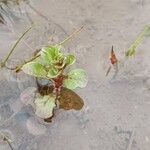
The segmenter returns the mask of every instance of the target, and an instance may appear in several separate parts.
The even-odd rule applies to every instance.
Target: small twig
[[[76,30],[61,42],[56,45],[62,45],[72,38],[83,29],[84,26],[82,26]],[[16,72],[19,72],[21,69],[24,64],[25,66],[25,64],[30,62],[41,56],[40,54],[38,55],[37,55],[33,57],[27,61],[24,61],[26,62],[20,65],[15,68],[11,69],[12,70],[16,70]],[[24,40],[23,42],[28,46],[26,42]],[[31,49],[32,49],[32,48],[31,47]]]
[[[19,72],[23,66],[24,65],[30,62],[31,62],[42,55],[39,54],[33,57],[27,61],[24,61],[26,62],[22,64],[13,69],[14,70],[16,70],[16,72]]]
[[[109,72],[110,72],[112,67],[110,66],[112,65],[110,65],[106,73],[106,76],[108,76]]]
[[[133,129],[131,136],[130,135],[130,140],[128,145],[127,150],[131,150],[132,145],[133,143],[135,131]]]
[[[12,48],[10,50],[8,54],[4,60],[3,62],[2,60],[2,64],[1,62],[0,67],[4,67],[9,58],[17,46],[21,40],[26,34],[29,30],[30,31],[33,26],[32,26],[26,30],[16,42]]]
[[[4,138],[4,142],[5,140],[9,146],[11,150],[13,150],[13,148],[11,144],[8,139]]]
[[[15,70],[17,74],[19,72],[23,66],[24,65],[30,62],[31,62],[37,58],[41,56],[39,55],[41,54],[37,55],[26,61],[20,65],[17,66],[13,68],[11,68],[5,65],[6,68],[10,70]]]
[[[11,144],[11,140],[5,135],[2,133],[0,133],[2,135],[3,139],[3,141],[7,143],[9,146],[11,150],[13,150],[13,148]]]
[[[82,26],[76,30],[66,38],[61,42],[57,44],[59,45],[63,45],[64,44],[71,39],[77,34],[85,27],[83,26]]]
[[[29,28],[29,29],[24,32],[24,33],[15,44],[4,61],[0,64],[1,66],[0,67],[4,67],[4,65],[7,69],[14,70],[15,70],[17,74],[19,72],[23,66],[24,65],[30,62],[31,62],[42,55],[39,54],[33,57],[27,61],[26,61],[22,64],[17,66],[14,68],[10,68],[6,66],[6,63],[12,53],[19,42],[23,37],[32,27]],[[62,45],[66,43],[66,42],[72,38],[83,29],[84,26],[82,26],[76,30],[61,42],[55,45]],[[23,39],[23,43],[27,46],[32,50],[34,50],[26,43]]]

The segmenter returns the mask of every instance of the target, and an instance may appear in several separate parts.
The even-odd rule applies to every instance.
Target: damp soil
[[[125,53],[137,36],[149,22],[149,16],[150,4],[149,0],[116,0],[112,1],[108,0],[53,0],[34,0],[30,1],[20,1],[19,5],[10,3],[6,5],[0,1],[0,60],[8,53],[9,49],[20,35],[34,22],[35,26],[24,38],[24,39],[17,47],[7,64],[8,66],[13,67],[17,64],[23,62],[32,56],[35,51],[43,46],[60,41],[77,28],[83,25],[85,26],[84,30],[73,39],[65,45],[64,53],[73,53],[77,58],[77,63],[75,67],[84,68],[87,72],[89,81],[87,87],[83,89],[79,89],[68,94],[68,89],[63,89],[62,97],[67,97],[68,103],[60,99],[60,104],[65,109],[58,109],[55,113],[55,115],[50,123],[45,122],[34,115],[34,109],[28,102],[34,98],[34,94],[37,89],[36,80],[31,77],[26,75],[21,72],[16,75],[13,71],[8,70],[4,68],[0,70],[0,132],[5,133],[12,140],[11,144],[14,150],[75,150],[79,149],[86,150],[149,150],[150,148],[150,88],[150,67],[149,63],[150,53],[149,49],[150,45],[150,38],[148,34],[142,44],[138,47],[136,55],[125,62],[124,66],[119,67],[119,71],[116,77],[112,79],[115,73],[112,69],[107,77],[105,76],[110,63],[109,58],[112,45],[118,60],[123,58]],[[0,141],[0,150],[10,150],[8,143],[4,141]],[[75,101],[70,100],[70,94],[76,97]],[[47,81],[40,81],[43,85],[47,85]]]

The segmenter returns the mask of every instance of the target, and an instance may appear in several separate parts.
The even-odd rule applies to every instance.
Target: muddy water
[[[65,45],[65,52],[69,52],[74,53],[77,57],[77,64],[74,66],[84,68],[88,74],[89,80],[87,88],[75,90],[84,100],[84,108],[80,111],[65,111],[61,110],[57,112],[56,116],[50,124],[45,124],[34,115],[34,111],[32,107],[26,103],[28,99],[32,99],[35,88],[35,80],[32,78],[21,73],[17,75],[12,72],[5,69],[1,69],[0,82],[0,122],[5,124],[0,127],[1,131],[7,134],[12,139],[12,145],[15,150],[75,150],[79,149],[86,150],[150,150],[150,120],[149,116],[150,112],[150,96],[149,92],[150,86],[150,77],[149,79],[150,68],[149,61],[150,55],[149,46],[150,48],[149,36],[147,36],[143,43],[139,47],[135,56],[128,60],[120,69],[116,78],[112,81],[113,69],[108,77],[104,77],[109,66],[109,55],[112,44],[118,58],[122,60],[125,51],[132,43],[136,37],[149,22],[149,16],[150,4],[149,0],[116,0],[112,1],[108,0],[69,0],[71,1],[63,0],[34,0],[30,3],[31,7],[22,1],[20,5],[21,15],[17,6],[11,8],[6,10],[14,14],[11,19],[6,15],[6,21],[7,25],[0,25],[0,59],[4,56],[20,34],[34,22],[35,26],[26,36],[17,48],[15,52],[8,63],[11,66],[21,62],[31,56],[34,50],[42,46],[52,42],[56,42],[61,40],[79,26],[85,25],[85,29],[74,39]],[[0,142],[0,150],[8,150],[11,148],[4,142]],[[33,7],[41,13],[47,17],[44,17],[33,10]]]

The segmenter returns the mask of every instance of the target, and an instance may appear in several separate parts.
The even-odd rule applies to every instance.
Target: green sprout
[[[146,35],[150,30],[150,24],[149,24],[147,25],[146,25],[144,29],[136,39],[135,41],[130,47],[127,51],[125,55],[126,55],[126,57],[134,55],[138,46],[142,43],[143,40]]]
[[[54,109],[57,107],[61,108],[65,110],[76,109],[74,110],[79,110],[83,107],[84,103],[83,101],[73,90],[79,87],[82,88],[86,87],[87,82],[87,78],[85,70],[79,68],[68,71],[70,67],[70,66],[74,64],[76,60],[75,56],[71,54],[66,54],[68,55],[63,54],[61,50],[62,50],[63,46],[67,41],[71,39],[84,28],[82,26],[76,30],[70,35],[61,42],[57,44],[51,45],[46,46],[40,49],[40,51],[36,52],[33,57],[26,61],[25,60],[23,64],[19,64],[14,68],[9,68],[6,64],[16,47],[20,42],[25,35],[30,31],[32,27],[28,28],[21,36],[16,42],[4,59],[4,60],[0,62],[0,68],[6,67],[8,69],[13,70],[17,73],[21,71],[22,71],[26,74],[31,76],[36,77],[36,79],[45,79],[49,81],[49,83],[54,83],[47,86],[46,84],[42,90],[40,90],[41,86],[38,82],[38,80],[36,80],[37,82],[37,90],[38,92],[35,97],[34,102],[35,110],[35,114],[39,117],[43,119],[47,122],[50,122],[54,114]],[[46,92],[43,90],[47,88]]]
[[[85,70],[81,69],[75,69],[68,72],[69,67],[74,64],[76,60],[75,56],[71,54],[65,55],[61,52],[63,46],[66,42],[72,38],[79,32],[83,29],[83,26],[76,30],[70,35],[61,42],[57,44],[53,45],[46,46],[40,49],[40,51],[33,56],[33,57],[26,61],[22,64],[18,64],[15,68],[8,68],[6,64],[8,60],[14,51],[16,47],[22,39],[26,34],[32,27],[26,30],[16,42],[9,52],[5,58],[0,64],[0,68],[5,67],[8,69],[15,70],[16,73],[22,71],[27,74],[34,77],[42,79],[45,79],[50,81],[50,83],[53,83],[53,87],[50,84],[48,88],[49,91],[52,87],[52,91],[50,91],[46,94],[43,95],[39,90],[39,95],[35,97],[34,103],[35,105],[35,114],[39,117],[49,121],[49,117],[50,119],[54,114],[54,108],[58,107],[62,108],[66,110],[73,109],[78,110],[82,108],[84,104],[82,100],[76,93],[71,90],[73,90],[79,87],[82,88],[86,86],[87,82],[87,78]],[[38,87],[39,89],[39,85],[37,83]]]
[[[111,50],[110,61],[110,65],[106,73],[106,77],[110,72],[112,67],[114,68],[114,72],[112,80],[113,78],[114,80],[117,75],[121,66],[122,68],[124,65],[124,64],[129,57],[134,55],[136,52],[136,50],[140,44],[141,44],[145,37],[148,33],[150,30],[150,24],[149,24],[147,25],[146,25],[142,32],[138,35],[136,39],[130,47],[129,47],[125,53],[125,55],[123,59],[121,60],[117,59],[117,58],[113,49],[113,46]],[[118,67],[118,63],[122,64]]]
[[[87,82],[87,78],[85,70],[81,69],[74,69],[69,72],[65,70],[75,63],[76,59],[74,55],[71,54],[65,55],[61,52],[62,46],[60,45],[53,45],[55,46],[49,45],[51,46],[43,47],[41,50],[36,56],[38,56],[37,58],[29,62],[24,64],[21,69],[23,72],[27,74],[35,77],[50,80],[53,84],[53,92],[48,95],[40,96],[35,99],[34,103],[36,107],[36,115],[44,119],[46,119],[52,117],[53,113],[53,109],[57,106],[59,97],[62,87],[65,87],[69,89],[73,90],[79,87],[82,88],[86,87]]]

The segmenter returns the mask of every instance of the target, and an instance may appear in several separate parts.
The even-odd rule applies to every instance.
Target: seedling
[[[54,115],[54,109],[57,108],[62,108],[66,110],[73,109],[78,110],[82,108],[84,104],[82,100],[76,93],[71,90],[73,90],[79,87],[79,88],[83,88],[86,86],[87,82],[87,78],[85,70],[79,68],[71,70],[70,69],[71,66],[75,63],[76,59],[74,55],[70,54],[65,55],[62,51],[63,45],[69,40],[73,37],[81,30],[82,30],[83,26],[77,30],[61,42],[57,44],[45,46],[30,59],[24,63],[16,67],[11,69],[16,71],[16,73],[22,71],[26,74],[35,77],[37,80],[38,92],[35,96],[34,102],[35,112],[36,115],[41,118],[48,122],[52,120],[51,119]],[[13,48],[12,48],[7,56],[1,64],[1,67],[7,67],[6,63],[13,51],[16,46],[22,38],[31,28],[29,28],[19,39]],[[43,87],[38,83],[38,79],[44,79],[49,81],[49,84]]]
[[[110,58],[111,63],[106,74],[106,77],[108,75],[111,70],[112,66],[114,68],[116,73],[114,74],[117,74],[118,70],[118,60],[115,53],[113,49],[113,46],[112,46]]]
[[[131,56],[135,55],[137,47],[141,44],[147,34],[150,30],[150,24],[149,24],[147,25],[146,25],[144,29],[139,35],[134,42],[125,53],[125,55],[124,59],[120,61],[120,63],[124,63],[125,61],[123,60],[126,60]],[[114,67],[115,72],[113,76],[113,80],[115,78],[118,73],[118,64],[119,62],[117,58],[113,49],[113,47],[112,47],[110,60],[111,62],[110,66],[107,71],[106,73],[106,77],[108,75],[111,70],[112,66]]]
[[[125,55],[126,57],[133,56],[136,52],[137,47],[141,44],[144,39],[144,38],[146,35],[150,30],[150,24],[148,24],[141,33],[140,35],[139,33],[139,35],[134,42],[126,52]]]
[[[21,68],[22,71],[27,74],[33,76],[37,78],[40,78],[48,80],[52,83],[52,94],[51,92],[47,95],[41,95],[36,97],[34,103],[36,108],[35,114],[41,118],[45,119],[49,118],[53,116],[53,111],[56,106],[59,106],[59,101],[62,88],[63,87],[73,90],[79,87],[82,88],[86,86],[87,82],[86,72],[82,69],[75,69],[68,72],[65,70],[75,63],[76,59],[74,55],[71,54],[65,55],[61,52],[62,45],[53,45],[55,46],[49,45],[51,46],[43,47],[41,50],[35,57],[37,56],[37,58],[23,65]],[[50,88],[51,84],[49,87]]]

